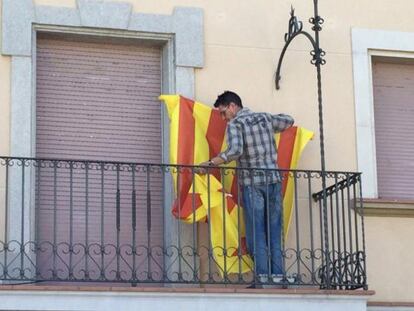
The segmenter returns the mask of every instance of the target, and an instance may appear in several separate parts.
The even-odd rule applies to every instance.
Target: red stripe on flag
[[[177,159],[178,164],[189,165],[193,165],[194,161],[194,155],[195,133],[195,121],[193,115],[194,101],[191,100],[184,97],[180,96],[180,106],[178,138],[178,142]]]
[[[239,185],[238,184],[238,180],[236,176],[235,176],[234,176],[231,187],[231,189],[230,191],[233,197],[234,202],[238,202],[238,189]],[[236,175],[236,171],[233,173]]]
[[[235,202],[231,196],[227,196],[226,199],[227,210],[229,214],[230,214],[235,207],[236,207],[236,203]]]
[[[186,165],[194,165],[194,156],[195,134],[195,122],[193,115],[194,101],[184,97],[180,96],[179,117],[178,143],[177,158],[177,164]],[[179,196],[173,207],[173,213],[176,217],[183,218],[188,217],[192,212],[191,205],[188,211],[188,204],[186,209],[183,208],[186,198],[191,186],[192,180],[191,170],[185,168],[183,171],[179,172],[177,190]]]
[[[242,237],[240,241],[241,246],[240,244],[241,255],[244,255],[248,254],[247,246],[247,242],[245,237]],[[239,250],[237,249],[232,253],[231,257],[239,256],[238,255]]]
[[[280,133],[280,138],[278,148],[278,153],[277,164],[280,169],[290,169],[295,140],[297,131],[297,127],[292,127]],[[286,195],[285,194],[288,178],[288,173],[283,175],[282,192],[282,196]]]
[[[209,153],[209,157],[210,159],[220,153],[222,145],[224,140],[226,127],[226,122],[222,119],[218,110],[212,109],[212,110],[207,130],[206,137],[210,148]]]
[[[187,219],[190,215],[194,215],[195,218],[195,212],[203,203],[201,199],[201,195],[198,193],[188,193],[185,197],[184,201],[182,201],[181,209],[180,213],[180,217],[183,218]]]
[[[206,134],[206,139],[208,143],[209,147],[209,158],[217,156],[220,152],[222,147],[225,135],[226,125],[226,121],[222,119],[218,110],[212,109],[211,112]],[[221,182],[220,169],[213,169],[209,172]]]

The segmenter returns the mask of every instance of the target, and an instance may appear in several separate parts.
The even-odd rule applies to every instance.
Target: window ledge
[[[370,199],[362,199],[363,208],[357,205],[357,210],[359,214],[363,213],[364,216],[389,217],[414,217],[414,200],[404,200]]]

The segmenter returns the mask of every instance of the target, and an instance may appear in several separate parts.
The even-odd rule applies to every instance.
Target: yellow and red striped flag
[[[250,257],[247,253],[244,232],[244,225],[242,209],[239,205],[237,181],[233,170],[229,169],[222,175],[218,169],[213,169],[210,175],[193,175],[191,169],[181,169],[179,175],[176,170],[172,173],[177,197],[173,207],[174,216],[188,223],[207,220],[211,229],[211,243],[214,257],[221,273],[242,273],[250,271],[253,265]],[[226,122],[220,116],[218,110],[179,95],[161,95],[160,99],[166,104],[170,121],[170,163],[182,165],[197,165],[213,157],[226,148],[225,134]],[[280,168],[289,169],[296,168],[299,157],[306,144],[312,138],[313,133],[302,128],[293,127],[279,134],[275,134],[278,147],[278,164]],[[287,233],[292,213],[293,199],[293,181],[291,177],[284,179],[282,188],[283,194],[284,220],[285,235]],[[235,167],[235,161],[226,166]]]

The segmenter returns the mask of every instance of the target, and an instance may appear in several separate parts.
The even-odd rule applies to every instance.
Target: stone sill
[[[362,199],[363,206],[362,210],[359,206],[359,202],[357,202],[357,210],[360,215],[362,211],[364,216],[387,217],[395,217],[410,218],[414,217],[414,201],[410,200],[403,200],[371,199]]]
[[[221,287],[209,287],[203,288],[185,287],[138,287],[116,286],[101,286],[97,285],[93,286],[87,285],[82,286],[64,285],[25,285],[0,285],[0,291],[37,291],[55,292],[59,291],[92,292],[118,292],[141,293],[173,293],[177,294],[181,293],[192,294],[262,294],[297,295],[351,296],[371,296],[375,294],[375,291],[369,290],[323,290],[316,288],[290,288],[286,289],[276,288],[254,289]]]
[[[240,311],[262,310],[321,311],[367,311],[366,302],[374,292],[362,290],[347,291],[343,290],[319,290],[319,288],[255,289],[220,287],[193,288],[149,287],[118,287],[107,284],[88,286],[84,284],[80,286],[69,285],[59,286],[52,286],[39,285],[31,286],[27,284],[15,286],[9,285],[0,286],[0,309],[4,310],[73,311],[111,311],[116,310],[127,311],[146,310],[169,311],[181,310],[204,311],[208,310],[223,311],[235,310]]]
[[[373,301],[368,301],[367,304],[368,307],[389,307],[398,308],[396,307],[405,308],[414,308],[414,302],[391,302]]]

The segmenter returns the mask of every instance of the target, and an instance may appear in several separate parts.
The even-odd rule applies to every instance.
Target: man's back
[[[273,170],[277,169],[277,152],[274,134],[287,128],[293,124],[293,120],[290,116],[284,115],[272,115],[269,113],[259,113],[253,112],[246,108],[242,108],[233,119],[229,122],[227,136],[234,136],[235,132],[241,133],[242,143],[243,149],[238,160],[238,166],[249,168],[260,168]],[[269,171],[267,175],[264,171],[255,171],[253,184],[265,184],[279,181],[278,174],[274,171]],[[243,174],[243,184],[250,184],[252,179]],[[231,143],[232,138],[228,139]]]

